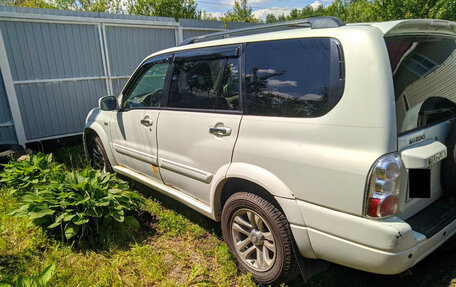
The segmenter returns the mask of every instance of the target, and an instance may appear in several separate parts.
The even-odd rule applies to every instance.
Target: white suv
[[[379,23],[344,25],[339,19],[323,17],[267,27],[282,31],[264,33],[263,26],[240,31],[248,36],[232,37],[226,33],[192,39],[177,47],[158,52],[146,58],[137,68],[118,98],[104,97],[87,118],[84,135],[86,149],[94,165],[129,177],[171,196],[212,219],[221,222],[224,239],[237,258],[240,270],[252,273],[257,282],[270,285],[285,281],[295,275],[304,258],[309,265],[317,258],[373,273],[396,274],[413,266],[451,237],[456,231],[456,206],[452,198],[456,191],[455,141],[456,137],[456,23],[437,20],[409,20]]]

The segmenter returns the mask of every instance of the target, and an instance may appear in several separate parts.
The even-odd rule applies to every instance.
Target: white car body
[[[385,37],[395,35],[416,35],[431,33],[452,37],[456,34],[429,20],[405,20],[384,23],[356,24],[336,28],[318,29],[298,29],[223,39],[172,48],[150,55],[145,61],[164,54],[193,49],[243,43],[302,38],[329,37],[339,40],[343,48],[345,63],[345,87],[342,98],[333,109],[323,116],[311,118],[268,117],[233,113],[229,114],[169,109],[136,109],[122,115],[117,111],[104,111],[96,108],[90,112],[85,126],[84,141],[88,139],[87,135],[95,133],[101,138],[108,158],[115,171],[153,188],[183,203],[216,221],[220,221],[224,186],[234,179],[252,183],[261,187],[274,197],[286,215],[301,255],[307,258],[317,258],[373,273],[394,274],[407,270],[441,245],[456,232],[456,220],[449,223],[430,238],[412,229],[406,220],[439,198],[442,193],[439,183],[434,183],[431,198],[406,200],[407,180],[403,177],[398,214],[384,218],[375,219],[365,216],[366,185],[373,163],[384,154],[403,152],[417,143],[409,144],[409,139],[423,133],[423,129],[398,137],[393,80],[389,56],[385,44]],[[219,137],[207,131],[219,123],[231,129],[231,136]],[[441,131],[430,130],[426,132],[426,139],[434,139]],[[153,125],[146,127],[138,123],[147,116]],[[422,160],[427,160],[436,153],[433,148]],[[407,164],[416,159],[412,151]],[[123,95],[118,96],[118,105],[122,104]],[[444,24],[453,27],[455,23]]]

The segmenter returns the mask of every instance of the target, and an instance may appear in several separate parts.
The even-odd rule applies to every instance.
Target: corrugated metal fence
[[[123,15],[55,10],[6,7],[0,7],[0,68],[4,79],[0,86],[0,144],[17,142],[18,144],[72,135],[81,133],[85,118],[89,110],[96,106],[99,98],[107,94],[118,95],[129,76],[142,59],[152,53],[176,45],[186,38],[224,30],[226,24],[222,22],[181,19],[177,22],[172,18]],[[244,23],[227,23],[227,29],[248,25]]]
[[[5,89],[3,82],[3,79],[0,72],[0,144],[14,144],[17,142],[16,135],[14,130],[14,126],[10,111],[7,97]]]

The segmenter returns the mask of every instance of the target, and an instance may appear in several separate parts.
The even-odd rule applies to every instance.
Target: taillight
[[[365,215],[374,218],[380,218],[390,216],[397,213],[399,200],[400,184],[402,162],[399,155],[394,153],[395,154],[388,154],[381,157],[376,161],[370,172],[366,193],[367,193]]]

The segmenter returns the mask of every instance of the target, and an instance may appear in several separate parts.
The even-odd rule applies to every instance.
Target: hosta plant
[[[88,238],[93,239],[100,235],[104,225],[117,222],[139,228],[139,224],[133,215],[137,213],[144,202],[142,198],[135,193],[128,191],[128,184],[109,173],[103,174],[99,171],[91,169],[86,169],[79,172],[68,173],[61,175],[59,179],[52,182],[45,187],[37,189],[33,192],[27,193],[22,197],[20,208],[12,213],[13,216],[22,217],[27,215],[32,225],[40,226],[63,240]]]
[[[4,170],[0,174],[0,184],[3,184],[9,187],[10,192],[19,196],[23,194],[45,186],[62,174],[63,170],[62,165],[56,164],[51,153],[47,155],[40,153],[36,155],[31,155],[27,158],[21,161],[12,161],[8,164],[4,164]]]

